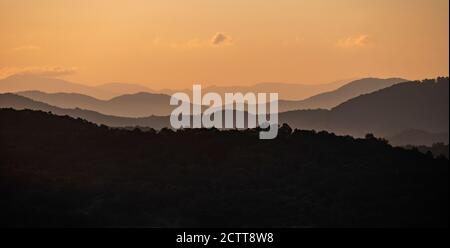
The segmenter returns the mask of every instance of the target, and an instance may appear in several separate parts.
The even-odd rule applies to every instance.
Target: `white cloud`
[[[193,38],[188,40],[182,41],[166,41],[159,37],[154,37],[152,44],[153,46],[166,47],[174,49],[186,50],[193,49],[203,48],[212,46],[215,47],[224,46],[233,44],[233,39],[228,35],[222,32],[217,32],[212,38],[208,39],[203,38],[201,39],[197,38]]]
[[[341,39],[337,42],[337,46],[343,48],[363,47],[365,47],[371,44],[372,44],[372,42],[369,36],[365,34],[359,34],[361,35],[352,36]]]
[[[230,36],[225,33],[221,32],[217,32],[212,38],[210,42],[211,45],[216,46],[227,45],[231,45],[233,40],[231,36]]]

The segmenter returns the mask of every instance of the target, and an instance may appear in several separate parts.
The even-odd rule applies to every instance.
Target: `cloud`
[[[337,46],[343,48],[363,47],[365,47],[371,44],[372,44],[372,42],[369,36],[365,34],[361,34],[361,35],[352,36],[341,39],[337,42]]]
[[[186,50],[204,48],[211,47],[211,46],[215,47],[231,45],[233,44],[233,39],[228,35],[222,32],[217,32],[213,37],[209,39],[201,38],[202,39],[197,38],[193,38],[188,40],[180,41],[170,41],[164,40],[159,37],[155,37],[152,42],[153,47],[154,46],[171,48],[173,49]]]
[[[6,67],[0,68],[0,78],[4,78],[13,75],[34,75],[48,77],[55,77],[62,76],[71,75],[77,72],[77,68],[75,67],[50,66],[34,66],[32,67]]]
[[[216,46],[227,45],[231,45],[232,43],[232,37],[222,32],[217,32],[212,38],[210,42],[211,45]]]
[[[23,45],[25,46],[21,46],[13,48],[12,51],[16,52],[27,51],[34,51],[42,49],[38,46],[34,45]]]

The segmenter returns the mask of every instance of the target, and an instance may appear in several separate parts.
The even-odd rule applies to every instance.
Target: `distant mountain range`
[[[434,138],[432,142],[445,142],[445,133],[449,134],[449,77],[435,80],[416,81],[401,83],[367,94],[353,98],[329,110],[320,109],[316,110],[299,110],[280,113],[279,117],[280,123],[287,123],[294,128],[332,131],[336,133],[361,137],[368,133],[373,133],[378,136],[392,138],[397,144],[399,134],[408,130],[419,130],[427,135],[418,137],[413,143],[420,144],[428,144],[430,139],[430,135],[436,134],[444,134]],[[21,96],[13,94],[0,94],[0,108],[30,109],[48,111],[61,115],[68,115],[83,118],[96,123],[117,127],[135,126],[150,127],[157,129],[164,127],[169,127],[169,120],[168,116],[162,117],[128,118],[102,114],[89,110],[56,107]]]
[[[101,99],[109,99],[123,94],[134,93],[145,91],[142,87],[134,85],[124,85],[112,84],[102,85],[97,87],[93,86],[89,86],[71,82],[65,80],[32,75],[14,75],[0,80],[0,92],[7,93],[26,91],[40,91],[48,93],[76,93],[90,96]]]
[[[258,93],[269,93],[273,92],[279,94],[279,99],[292,100],[296,100],[303,99],[325,92],[334,90],[349,82],[346,81],[338,81],[333,83],[323,84],[299,84],[277,83],[261,83],[249,86],[229,86],[225,87],[219,86],[213,86],[202,89],[204,93],[210,92],[214,92],[219,94],[223,96],[225,93],[229,93],[240,92],[244,94],[249,92]],[[172,93],[174,92],[169,91],[168,91],[162,93]]]
[[[36,91],[48,93],[71,93],[80,95],[84,95],[103,100],[109,100],[112,98],[122,95],[139,93],[143,92],[159,94],[164,94],[163,92],[168,90],[157,91],[138,84],[120,83],[109,83],[96,86],[90,86],[61,79],[45,77],[44,76],[21,74],[16,74],[0,80],[0,93],[11,93],[27,91]]]
[[[113,127],[133,127],[137,126],[146,127],[151,127],[157,129],[170,126],[169,117],[161,117],[155,116],[139,118],[131,118],[105,115],[94,111],[77,108],[66,109],[53,106],[21,96],[9,93],[0,94],[0,108],[12,108],[20,110],[23,109],[39,110],[52,113],[58,115],[67,115],[76,118],[81,118],[100,125],[101,124]]]
[[[39,91],[24,91],[16,93],[28,98],[62,108],[79,108],[92,110],[103,114],[127,117],[142,117],[154,115],[162,116],[165,115],[170,115],[174,107],[169,105],[170,95],[144,92],[122,95],[106,100],[102,100],[90,96],[77,93],[47,93]],[[398,78],[385,79],[369,78],[353,81],[335,90],[320,94],[307,99],[298,101],[279,100],[279,112],[284,112],[292,110],[309,109],[328,109],[334,107],[343,102],[357,96],[390,86],[406,80]],[[117,84],[102,85],[95,89],[111,92],[114,91],[125,91],[142,90],[138,86]],[[214,88],[223,94],[227,91],[234,92],[232,88]],[[272,92],[272,90],[259,88],[259,92]],[[204,93],[215,90],[213,88],[207,88]],[[242,87],[236,91],[245,90]],[[269,85],[264,86],[269,88]]]
[[[25,91],[39,91],[47,93],[74,93],[87,95],[98,99],[107,100],[125,94],[132,94],[144,92],[149,93],[171,95],[176,92],[184,92],[191,94],[191,89],[169,89],[155,90],[137,84],[117,83],[112,83],[95,86],[89,86],[60,79],[50,78],[32,75],[14,75],[0,80],[0,92],[5,93],[11,93]],[[216,92],[222,94],[229,92],[240,92],[244,93],[251,92],[259,93],[278,92],[280,99],[293,100],[305,99],[320,93],[334,90],[348,82],[346,81],[338,81],[333,83],[323,84],[298,84],[276,83],[264,83],[248,86],[236,86],[220,87],[216,86],[206,87],[202,89],[204,93],[209,92]]]
[[[170,106],[170,96],[162,94],[145,93],[145,92],[123,95],[115,97],[109,100],[102,100],[85,95],[74,93],[46,93],[38,91],[26,91],[24,92],[18,92],[17,94],[31,99],[51,105],[63,108],[79,108],[92,110],[103,114],[127,117],[142,117],[154,115],[160,116],[169,115],[175,106]]]

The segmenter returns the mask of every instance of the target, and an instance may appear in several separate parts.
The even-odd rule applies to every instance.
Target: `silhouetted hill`
[[[39,110],[47,112],[51,112],[58,115],[67,115],[72,117],[85,119],[98,124],[101,124],[113,127],[132,127],[136,126],[151,127],[158,129],[169,126],[169,119],[165,117],[154,116],[138,118],[132,118],[112,116],[101,114],[97,112],[78,108],[70,109],[61,108],[49,105],[48,104],[32,100],[28,98],[13,94],[7,93],[5,94],[0,94],[0,108],[12,108],[20,110],[24,109]]]
[[[364,94],[370,93],[384,88],[389,87],[395,84],[406,81],[405,79],[397,78],[382,79],[374,78],[365,78],[363,79],[355,80],[335,90],[319,94],[311,97],[304,100],[296,101],[290,101],[282,100],[279,102],[279,106],[280,112],[283,112],[292,110],[311,109],[330,109],[350,99],[358,96]]]
[[[436,80],[425,80],[421,82],[411,82],[401,83],[385,89],[380,90],[376,92],[354,98],[332,109],[333,121],[339,123],[343,131],[363,129],[381,134],[397,133],[406,129],[417,129],[432,132],[448,132],[449,128],[449,77]]]
[[[114,111],[116,113],[113,115],[124,116],[136,116],[161,115],[170,115],[174,107],[169,105],[171,96],[166,95],[162,94],[140,93],[125,95],[118,96],[108,101],[108,103]]]
[[[448,160],[434,158],[416,151],[394,148],[371,136],[364,140],[337,136],[325,132],[295,131],[284,125],[277,140],[258,140],[258,130],[237,131],[199,130],[182,130],[175,132],[165,129],[158,133],[152,130],[145,132],[138,130],[129,131],[97,126],[82,120],[40,112],[3,109],[0,113],[0,172],[0,190],[2,197],[0,208],[0,226],[69,226],[218,227],[294,227],[308,226],[375,227],[388,226],[409,227],[448,226],[449,210]]]
[[[305,129],[327,130],[343,134],[348,134],[354,136],[362,136],[367,133],[374,133],[380,136],[391,136],[399,133],[405,130],[414,129],[437,133],[448,133],[449,125],[449,78],[439,78],[437,81],[433,80],[429,80],[400,83],[384,89],[368,94],[362,95],[345,102],[330,110],[305,110],[285,112],[280,114],[280,120],[289,124],[294,127]]]

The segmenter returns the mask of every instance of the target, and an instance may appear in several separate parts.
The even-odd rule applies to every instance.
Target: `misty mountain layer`
[[[154,115],[162,116],[165,115],[170,115],[175,106],[169,106],[170,96],[165,94],[158,94],[146,92],[142,92],[131,94],[120,95],[109,100],[102,100],[86,95],[75,93],[47,93],[39,91],[24,91],[16,93],[28,98],[62,108],[79,108],[86,109],[109,115],[128,117],[142,117]],[[279,100],[279,112],[283,112],[292,110],[311,109],[329,109],[338,105],[354,97],[388,87],[405,80],[396,78],[386,79],[367,78],[353,81],[335,90],[317,95],[304,100],[297,101]],[[227,92],[233,93],[238,92],[246,93],[249,92],[279,92],[281,84],[260,84],[253,88],[237,87],[232,88],[214,87],[207,88],[203,90],[204,94],[208,92],[215,92],[223,95]],[[101,87],[104,89],[128,91],[133,90],[128,85],[126,89],[120,84],[111,84]],[[279,98],[284,99],[281,92]],[[298,87],[294,85],[288,85],[291,87]]]
[[[333,131],[338,134],[351,135],[357,137],[361,137],[368,133],[373,133],[380,137],[394,137],[407,130],[419,130],[423,133],[429,134],[415,140],[413,144],[429,144],[430,135],[434,136],[433,140],[437,142],[444,142],[448,140],[449,112],[449,78],[440,78],[436,80],[426,80],[422,82],[415,81],[396,84],[392,86],[372,93],[359,96],[341,104],[330,110],[304,110],[284,112],[279,114],[280,123],[286,123],[295,128]],[[6,108],[29,109],[48,111],[61,115],[67,115],[84,118],[95,123],[116,127],[134,126],[149,127],[157,129],[164,127],[170,127],[169,117],[158,117],[130,118],[104,115],[93,111],[77,109],[63,109],[12,94],[1,94],[0,99],[0,107]]]

